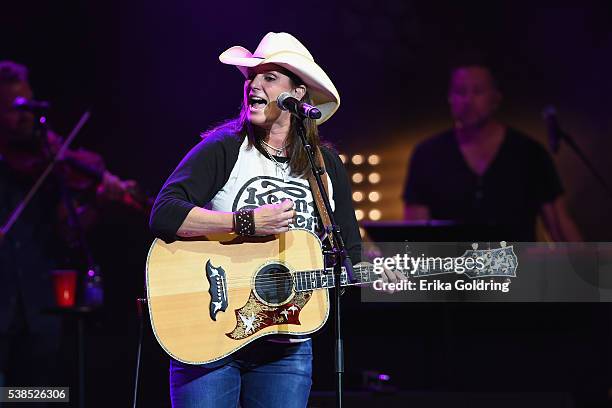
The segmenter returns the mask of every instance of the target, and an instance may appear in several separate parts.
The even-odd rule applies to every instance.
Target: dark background
[[[198,141],[200,132],[238,112],[243,79],[235,68],[218,63],[217,55],[234,44],[253,50],[267,31],[287,31],[299,37],[334,81],[342,97],[342,106],[333,119],[321,127],[321,133],[344,153],[379,153],[383,159],[380,166],[383,220],[401,217],[400,193],[410,153],[415,143],[450,126],[446,97],[449,63],[465,52],[478,51],[491,63],[505,97],[499,118],[546,143],[546,135],[540,112],[547,103],[556,105],[563,128],[570,132],[605,178],[612,181],[612,117],[610,113],[612,89],[612,5],[609,1],[537,2],[500,1],[487,3],[394,1],[308,2],[313,11],[283,7],[277,2],[216,3],[193,1],[116,1],[99,2],[70,0],[61,2],[22,2],[0,6],[0,59],[11,59],[29,66],[36,97],[53,101],[50,122],[55,130],[66,135],[85,108],[94,114],[76,143],[103,154],[112,173],[137,180],[153,195],[186,151]],[[497,305],[488,319],[465,319],[492,307],[483,304],[449,305],[360,306],[355,296],[347,298],[347,382],[350,389],[360,389],[362,369],[388,372],[399,389],[415,391],[552,391],[566,393],[578,404],[603,403],[612,384],[609,304]],[[105,273],[108,307],[101,321],[90,323],[88,374],[90,406],[107,406],[113,400],[129,402],[136,347],[135,297],[141,293],[146,252],[152,238],[146,230],[146,216],[110,208],[102,226],[93,234],[92,242]],[[555,159],[564,183],[570,211],[588,241],[610,241],[612,199],[605,194],[566,145]],[[167,360],[149,332],[144,349],[142,388],[144,406],[167,406]],[[329,326],[315,341],[314,390],[333,390]]]

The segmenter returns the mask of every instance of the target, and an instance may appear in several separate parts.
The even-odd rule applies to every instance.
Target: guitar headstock
[[[499,277],[516,277],[516,272],[518,261],[512,246],[507,246],[506,242],[502,241],[499,248],[478,249],[478,244],[474,243],[471,250],[466,250],[460,257],[454,258],[444,258],[445,261],[441,263],[433,263],[433,268],[429,266],[429,259],[425,265],[412,274],[416,277],[454,273],[467,276],[471,279],[475,279],[498,276]],[[458,259],[463,258],[463,264],[452,264],[452,268],[445,267],[447,259]],[[472,259],[472,261],[467,262],[468,259]]]
[[[464,274],[472,279],[495,276],[504,277],[516,277],[516,270],[518,265],[518,261],[517,257],[514,253],[512,246],[507,246],[506,241],[500,241],[500,248],[488,249],[478,249],[478,244],[473,244],[471,250],[466,250],[462,256],[464,258],[481,259],[484,264],[483,268],[476,268],[464,271]]]

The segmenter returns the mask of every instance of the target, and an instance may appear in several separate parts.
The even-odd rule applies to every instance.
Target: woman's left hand
[[[396,284],[403,280],[407,280],[407,277],[401,272],[397,270],[391,270],[384,267],[381,274],[381,278],[384,283],[391,283]],[[389,289],[385,289],[385,292],[390,294],[401,291],[400,289],[395,289],[393,290]]]

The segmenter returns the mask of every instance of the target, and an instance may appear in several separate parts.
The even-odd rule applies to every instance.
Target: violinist
[[[41,313],[42,309],[54,306],[53,291],[49,271],[67,266],[67,239],[71,234],[65,226],[68,219],[63,185],[73,193],[77,217],[85,229],[96,221],[96,208],[106,201],[123,200],[129,190],[135,187],[135,181],[123,181],[105,169],[103,159],[97,154],[83,150],[66,152],[66,162],[58,166],[33,197],[17,221],[0,241],[0,386],[49,386],[57,382],[53,368],[59,345],[59,323],[55,317]],[[31,100],[33,93],[28,80],[28,72],[25,66],[9,61],[0,61],[0,225],[4,223],[30,189],[49,162],[49,154],[53,154],[61,143],[61,138],[50,130],[45,141],[35,130],[35,118],[32,113],[13,108],[15,99],[19,97]]]

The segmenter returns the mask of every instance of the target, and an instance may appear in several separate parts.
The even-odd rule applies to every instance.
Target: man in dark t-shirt
[[[551,237],[554,241],[581,241],[581,236],[567,212],[563,199],[563,188],[551,158],[542,146],[517,130],[503,125],[493,117],[501,99],[501,95],[488,68],[478,66],[460,66],[452,71],[448,98],[455,127],[423,142],[416,147],[411,160],[403,196],[405,204],[405,220],[443,219],[456,221],[462,224],[500,230],[500,240],[521,241],[535,241],[535,225],[537,215],[541,215]]]

